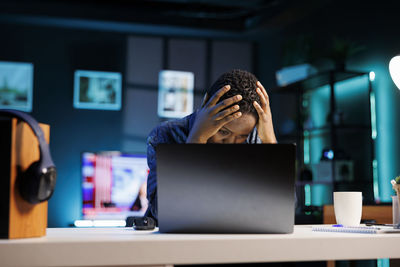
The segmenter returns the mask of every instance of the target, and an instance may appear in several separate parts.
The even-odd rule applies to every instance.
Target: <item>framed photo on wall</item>
[[[159,74],[159,83],[158,106],[158,116],[165,118],[180,118],[188,115],[193,112],[193,102],[194,80],[194,74],[191,72],[178,71],[170,70],[162,70]]]
[[[121,73],[115,72],[89,71],[90,70],[76,70],[74,77],[74,100],[73,107],[80,109],[88,109],[111,110],[121,110],[122,85],[122,77]]]
[[[23,111],[28,112],[32,112],[33,86],[33,63],[12,62],[0,61],[0,108],[14,109]]]

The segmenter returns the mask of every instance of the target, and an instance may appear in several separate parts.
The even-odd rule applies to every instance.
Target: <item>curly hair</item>
[[[207,93],[210,97],[216,93],[220,89],[226,85],[230,85],[231,89],[220,98],[219,102],[239,94],[243,97],[241,101],[237,103],[240,107],[240,111],[244,114],[253,114],[258,121],[258,114],[256,110],[253,105],[253,102],[256,101],[261,104],[260,98],[256,91],[258,79],[252,73],[242,70],[238,69],[234,69],[221,75],[215,82],[207,91]]]

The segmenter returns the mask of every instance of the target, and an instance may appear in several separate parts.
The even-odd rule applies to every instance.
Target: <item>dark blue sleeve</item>
[[[147,197],[149,205],[145,215],[154,218],[158,224],[157,190],[157,171],[156,152],[156,148],[158,144],[167,143],[167,144],[176,143],[185,143],[189,132],[189,120],[193,119],[194,115],[192,114],[182,119],[167,121],[162,123],[154,129],[152,130],[147,139],[147,160],[149,169],[149,173],[147,183]]]
[[[149,169],[149,173],[147,181],[147,190],[148,208],[145,215],[154,218],[157,222],[157,178],[156,155],[155,148],[159,140],[158,133],[158,128],[155,128],[149,135],[147,139],[147,161]]]

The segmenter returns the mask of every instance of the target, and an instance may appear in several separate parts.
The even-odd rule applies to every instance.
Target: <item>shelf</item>
[[[295,183],[297,187],[298,186],[313,185],[319,184],[326,185],[330,185],[333,183],[330,181],[298,181]]]
[[[368,184],[372,184],[370,182],[352,181],[336,181],[334,182],[330,181],[296,181],[296,186],[315,185],[321,184],[322,185],[333,185],[331,184],[340,185],[349,185],[356,186]]]
[[[358,124],[360,125],[354,124],[344,124],[340,125],[336,125],[334,129],[338,132],[343,131],[360,132],[364,132],[364,131],[369,133],[372,130],[370,125],[364,125]],[[304,131],[307,131],[310,135],[314,135],[319,133],[317,132],[324,132],[319,134],[321,134],[330,133],[328,132],[332,130],[330,126],[321,126],[323,127],[304,128]],[[294,139],[298,137],[299,136],[294,133],[290,133],[292,134],[283,134],[281,135],[277,134],[278,141],[279,140],[284,139]]]
[[[352,124],[343,124],[341,125],[336,125],[334,126],[335,130],[344,131],[371,131],[371,127],[370,125]],[[322,131],[326,131],[328,132],[332,130],[332,127],[330,126],[321,126],[323,127],[304,128],[304,131],[308,131],[311,134],[315,132]]]
[[[309,91],[315,90],[322,86],[330,84],[332,75],[333,73],[334,83],[357,77],[361,77],[362,76],[370,74],[365,72],[347,71],[326,71],[311,76],[303,80],[280,87],[272,88],[271,91],[273,93],[303,93]]]
[[[271,89],[270,92],[276,94],[290,94],[296,98],[292,112],[296,112],[295,129],[285,134],[277,134],[277,139],[281,142],[297,142],[297,149],[296,153],[298,161],[298,168],[300,169],[305,166],[304,157],[305,141],[307,141],[308,151],[313,151],[310,146],[317,145],[322,149],[327,146],[337,152],[341,151],[339,145],[346,144],[339,141],[351,137],[350,141],[355,137],[362,137],[362,142],[368,136],[370,142],[367,143],[371,149],[371,153],[364,153],[356,164],[363,164],[362,170],[358,171],[359,166],[354,166],[353,174],[355,178],[357,172],[363,173],[362,181],[335,181],[338,177],[336,172],[332,173],[332,180],[318,181],[315,176],[316,181],[300,181],[296,182],[296,186],[297,190],[301,190],[305,186],[318,185],[328,187],[333,191],[338,190],[354,190],[366,192],[366,196],[373,199],[372,168],[372,161],[374,157],[374,140],[372,140],[371,113],[365,115],[369,115],[368,120],[359,120],[356,116],[353,123],[348,120],[332,120],[334,117],[327,115],[325,120],[319,121],[325,125],[315,126],[309,122],[316,122],[311,113],[309,118],[305,111],[306,107],[303,106],[304,94],[309,93],[315,93],[323,87],[329,87],[329,103],[325,105],[327,110],[327,114],[336,114],[337,108],[336,83],[356,78],[362,77],[363,82],[365,77],[366,86],[365,89],[370,93],[372,90],[372,84],[369,79],[369,72],[347,71],[332,70],[318,73],[300,81],[284,86]],[[349,147],[348,153],[355,151],[356,147]],[[368,93],[368,102],[369,108],[371,108],[370,95]],[[310,108],[310,112],[317,112]],[[349,103],[349,109],[351,109],[351,103]],[[312,140],[318,140],[314,143]]]

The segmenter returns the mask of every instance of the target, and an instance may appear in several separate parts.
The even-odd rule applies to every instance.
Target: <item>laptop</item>
[[[295,157],[296,149],[294,144],[161,144],[156,147],[158,188],[158,215],[159,231],[166,233],[264,233],[273,234],[292,233],[295,219]]]

